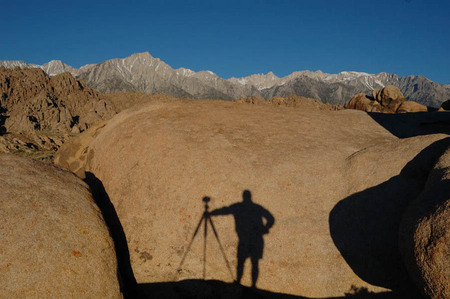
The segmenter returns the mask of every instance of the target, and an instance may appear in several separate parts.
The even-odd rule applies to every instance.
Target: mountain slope
[[[81,79],[91,87],[104,93],[125,91],[126,92],[142,92],[152,94],[161,93],[180,98],[209,99],[217,99],[230,100],[242,97],[260,96],[266,99],[277,96],[286,97],[292,94],[307,97],[312,97],[333,104],[344,104],[354,95],[358,93],[371,94],[372,90],[381,88],[387,85],[393,85],[399,88],[408,100],[415,101],[428,106],[438,107],[445,101],[450,99],[450,85],[436,83],[422,76],[412,76],[400,77],[394,74],[385,73],[371,74],[360,72],[342,72],[338,74],[329,74],[318,71],[298,71],[282,78],[278,77],[271,72],[267,74],[255,74],[248,77],[224,79],[209,71],[195,72],[185,68],[174,69],[158,58],[153,58],[149,52],[135,54],[123,59],[118,58],[109,60],[98,64],[90,64],[77,69],[55,60],[41,66],[18,61],[0,61],[0,65],[9,68],[19,67],[24,68],[36,67],[42,69],[51,76],[68,71],[74,76]]]

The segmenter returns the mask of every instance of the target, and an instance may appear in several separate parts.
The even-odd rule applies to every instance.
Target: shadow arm
[[[263,212],[263,216],[266,220],[265,229],[266,227],[267,231],[274,225],[275,219],[272,214],[268,211],[264,209]]]
[[[210,212],[209,214],[212,216],[221,215],[225,215],[232,214],[232,212],[230,208],[231,207],[221,207],[223,208],[216,209]]]

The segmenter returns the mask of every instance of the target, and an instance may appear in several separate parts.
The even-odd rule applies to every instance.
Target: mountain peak
[[[189,77],[194,75],[197,73],[194,71],[186,68],[180,67],[182,68],[179,68],[175,70],[178,75],[183,75],[181,76]]]
[[[19,67],[24,68],[41,68],[48,74],[52,76],[65,72],[69,72],[74,76],[81,79],[90,86],[102,92],[139,91],[146,93],[165,93],[172,96],[194,98],[215,98],[227,100],[244,96],[257,96],[268,98],[275,96],[288,96],[292,94],[314,98],[336,104],[343,104],[356,93],[370,93],[375,89],[381,88],[387,85],[394,85],[401,89],[408,100],[415,100],[426,105],[439,107],[442,101],[450,97],[450,86],[436,83],[421,76],[400,77],[394,74],[388,73],[369,74],[364,72],[350,71],[343,71],[337,74],[330,74],[319,71],[297,71],[280,78],[270,71],[239,78],[231,78],[226,80],[207,70],[198,72],[185,68],[174,69],[159,58],[155,58],[148,52],[142,52],[133,54],[125,58],[116,58],[96,64],[85,65],[78,69],[73,68],[59,60],[53,60],[43,65],[35,65],[20,61],[0,61],[0,65],[9,68]]]
[[[269,88],[279,83],[280,79],[280,78],[275,75],[272,71],[270,71],[266,74],[263,73],[255,74],[246,77],[236,78],[234,77],[227,80],[234,83],[238,83],[242,85],[252,85],[256,87],[256,88],[260,90],[264,89]]]
[[[48,62],[45,64],[56,65],[64,65],[64,63],[60,60],[52,60]]]
[[[64,63],[60,60],[52,60],[38,67],[42,69],[50,76],[54,76],[65,72],[69,72],[73,75],[77,75],[79,71],[79,70],[76,69]]]
[[[147,51],[145,52],[135,53],[129,56],[128,58],[145,58],[150,59],[155,58]]]

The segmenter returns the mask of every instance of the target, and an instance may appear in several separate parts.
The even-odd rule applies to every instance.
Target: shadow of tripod
[[[205,197],[201,200],[204,202],[204,211],[202,216],[195,230],[192,238],[184,254],[179,266],[176,271],[174,279],[175,280],[180,272],[183,264],[192,245],[195,238],[203,222],[204,226],[203,255],[203,281],[206,277],[206,257],[207,241],[208,223],[209,223],[213,231],[215,237],[217,241],[230,274],[233,281],[235,281],[229,262],[226,256],[225,252],[221,243],[217,232],[208,210],[209,208],[208,202],[210,201],[210,197]]]

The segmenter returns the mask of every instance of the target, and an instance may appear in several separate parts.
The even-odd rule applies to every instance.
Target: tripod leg
[[[218,234],[216,230],[212,220],[210,216],[206,216],[207,218],[205,221],[205,223],[209,220],[210,223],[213,231],[218,243],[225,261],[228,269],[230,273],[232,280],[235,281],[231,268],[229,263],[222,245],[218,236]]]
[[[206,253],[207,235],[207,220],[205,219],[209,218],[205,212],[204,216],[205,220],[204,225],[204,236],[203,260],[203,280],[205,280],[206,276]]]
[[[200,220],[197,226],[188,246],[178,267],[175,274],[174,281],[176,280],[179,272],[180,271],[183,264],[191,247],[196,236],[198,232],[203,220],[205,219],[205,215],[203,215]],[[205,222],[206,224],[206,219]]]

